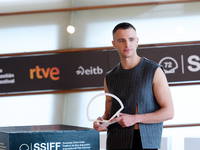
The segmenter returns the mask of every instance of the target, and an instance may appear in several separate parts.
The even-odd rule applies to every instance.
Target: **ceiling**
[[[127,4],[145,3],[147,5],[158,4],[171,3],[189,2],[200,1],[200,0],[0,0],[0,14],[14,12],[19,12],[36,11],[43,10],[62,9],[71,8],[84,7],[99,6],[114,5],[112,6]]]

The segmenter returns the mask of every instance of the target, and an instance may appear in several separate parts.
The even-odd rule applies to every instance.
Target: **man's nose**
[[[131,44],[130,43],[127,39],[125,42],[125,46],[127,47]]]

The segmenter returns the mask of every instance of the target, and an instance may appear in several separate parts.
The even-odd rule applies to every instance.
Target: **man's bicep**
[[[154,78],[153,84],[154,88],[153,86],[155,96],[158,102],[161,106],[161,107],[165,107],[166,105],[170,105],[172,100],[171,94],[168,84],[166,77],[162,69],[160,68],[159,67],[156,71]]]
[[[106,96],[105,108],[105,112],[104,116],[105,116],[107,117],[103,119],[109,119],[110,110],[112,102],[112,98],[110,96]],[[104,80],[104,91],[105,93],[109,93],[109,91],[107,87],[106,81],[106,77]]]
[[[161,108],[160,111],[161,109],[162,115],[160,116],[164,117],[163,120],[164,121],[171,119],[174,117],[174,110],[172,98],[169,86],[165,75],[161,69],[162,68],[158,69],[157,70],[155,75],[154,84],[154,93],[157,101]]]

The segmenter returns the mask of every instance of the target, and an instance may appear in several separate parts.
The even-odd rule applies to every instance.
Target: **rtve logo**
[[[40,68],[38,64],[35,68],[31,69],[30,70],[30,79],[34,79],[35,77],[39,79],[51,77],[50,78],[55,81],[60,79],[59,74],[60,74],[60,70],[56,67],[51,67],[53,68],[48,67],[47,69],[43,68]]]
[[[86,69],[81,66],[79,66],[77,71],[76,72],[77,75],[98,75],[103,73],[103,69],[98,66],[96,67],[92,67],[92,66],[88,69]]]

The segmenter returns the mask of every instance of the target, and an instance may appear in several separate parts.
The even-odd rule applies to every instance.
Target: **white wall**
[[[193,41],[198,41],[200,38],[200,30],[200,2],[194,3],[183,3],[177,4],[157,5],[143,6],[133,7],[104,9],[94,10],[78,11],[74,12],[73,17],[73,24],[76,28],[76,32],[72,35],[71,46],[72,48],[85,47],[101,47],[112,46],[111,42],[112,38],[112,30],[115,25],[120,22],[127,21],[131,23],[136,27],[139,39],[139,44],[164,43],[172,42]],[[78,5],[80,1],[74,1],[74,5]]]
[[[0,126],[15,126],[34,125],[41,125],[58,124],[62,124],[63,122],[64,100],[64,94],[46,94],[42,95],[38,95],[22,96],[4,97],[0,97]]]
[[[6,53],[28,52],[37,51],[55,50],[60,49],[67,49],[69,45],[69,35],[66,31],[66,27],[70,24],[71,18],[71,13],[69,12],[62,12],[58,13],[52,13],[34,14],[7,16],[1,16],[0,19],[0,44],[1,54]]]
[[[103,93],[103,91],[94,91],[90,92],[86,92],[72,93],[66,94],[65,100],[66,102],[64,108],[65,108],[64,115],[64,124],[79,126],[86,127],[93,127],[93,122],[89,122],[87,116],[87,108],[88,104],[93,97],[98,94]],[[96,98],[89,106],[89,115],[90,119],[95,119],[103,114],[105,109],[105,98],[103,95],[102,97]]]
[[[31,11],[40,10],[51,9],[68,8],[72,6],[72,0],[0,0],[0,13],[12,12]]]

